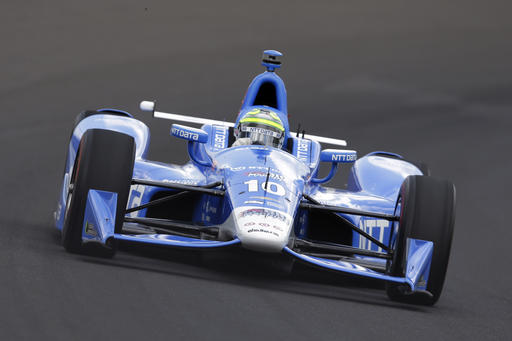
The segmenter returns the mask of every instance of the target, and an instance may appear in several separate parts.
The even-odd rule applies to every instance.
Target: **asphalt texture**
[[[510,250],[512,234],[508,217],[511,205],[512,47],[511,5],[509,1],[257,1],[247,4],[240,1],[171,2],[167,1],[94,1],[80,2],[4,1],[0,6],[0,286],[0,340],[136,340],[207,340],[466,339],[512,340],[512,279]],[[161,110],[227,120],[234,119],[249,81],[263,69],[258,65],[262,50],[271,48],[285,53],[281,74],[287,85],[291,127],[299,124],[312,134],[343,138],[361,155],[374,150],[393,151],[430,165],[433,175],[454,181],[457,189],[457,217],[451,257],[443,295],[435,307],[420,307],[390,302],[380,284],[299,268],[295,275],[284,277],[242,266],[218,268],[205,264],[197,254],[125,247],[111,260],[65,253],[52,220],[61,179],[67,143],[74,117],[82,110],[109,107],[124,108],[149,125],[152,132],[150,159],[178,163],[186,162],[185,144],[169,137],[170,122],[155,119],[137,110],[139,100],[156,99]],[[333,184],[343,186],[343,177],[338,177]]]

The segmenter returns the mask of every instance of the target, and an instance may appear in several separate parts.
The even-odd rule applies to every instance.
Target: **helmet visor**
[[[280,131],[276,131],[272,130],[267,127],[241,126],[240,136],[238,137],[245,138],[250,138],[251,144],[256,145],[260,145],[271,146],[279,148],[282,146],[283,137],[283,133]]]

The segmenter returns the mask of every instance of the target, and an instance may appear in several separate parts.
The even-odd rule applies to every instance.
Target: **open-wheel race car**
[[[77,117],[70,140],[55,218],[56,226],[62,233],[62,243],[67,251],[75,253],[94,253],[101,249],[103,254],[114,255],[118,241],[159,245],[180,248],[212,249],[243,248],[255,256],[269,254],[305,262],[316,267],[385,281],[387,294],[391,299],[411,303],[434,304],[440,297],[448,263],[454,223],[455,191],[453,184],[448,181],[431,177],[426,166],[407,161],[400,155],[387,152],[374,152],[357,159],[356,151],[343,149],[322,149],[321,144],[345,147],[346,141],[289,131],[285,85],[275,71],[281,66],[281,53],[270,50],[264,52],[262,64],[267,70],[254,78],[247,91],[239,113],[234,123],[213,120],[157,111],[154,102],[141,101],[141,110],[152,112],[154,117],[202,125],[196,128],[173,123],[170,134],[186,141],[190,161],[182,166],[146,160],[150,135],[147,125],[123,111],[110,108],[84,112]],[[346,190],[324,186],[335,174],[339,163],[351,165]],[[317,175],[321,161],[332,165],[329,174],[322,178]]]

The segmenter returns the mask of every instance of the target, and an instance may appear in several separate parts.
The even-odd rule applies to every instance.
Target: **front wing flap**
[[[360,276],[387,281],[392,282],[407,284],[413,292],[426,290],[432,257],[433,247],[433,242],[414,239],[408,239],[407,262],[406,272],[404,277],[391,276],[391,275],[373,270],[367,267],[344,260],[340,260],[330,259],[307,255],[295,251],[287,247],[284,248],[284,251],[294,257],[306,263],[322,268]]]

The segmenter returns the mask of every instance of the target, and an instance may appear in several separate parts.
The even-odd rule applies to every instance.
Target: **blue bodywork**
[[[310,256],[298,253],[289,247],[293,238],[311,238],[321,226],[317,226],[319,219],[299,206],[305,194],[322,204],[393,215],[400,187],[406,176],[423,174],[419,169],[396,154],[381,152],[369,153],[353,163],[346,190],[323,186],[334,174],[339,163],[334,161],[331,173],[324,179],[316,178],[320,161],[333,161],[333,155],[340,162],[352,162],[356,154],[331,151],[322,152],[319,142],[291,135],[287,115],[287,98],[284,82],[272,69],[256,76],[250,85],[242,103],[241,112],[258,107],[267,107],[262,101],[262,91],[283,122],[286,132],[285,149],[260,146],[229,147],[232,131],[224,125],[207,124],[198,129],[174,125],[171,134],[179,138],[187,139],[190,161],[184,165],[168,164],[147,160],[146,156],[150,140],[150,133],[147,126],[127,113],[123,116],[109,115],[111,108],[84,119],[75,127],[69,145],[61,191],[55,216],[56,227],[62,231],[69,182],[81,136],[89,129],[107,129],[133,136],[136,146],[133,178],[137,179],[197,186],[221,181],[226,194],[222,197],[200,194],[196,195],[190,209],[190,223],[199,226],[221,226],[218,240],[199,239],[165,234],[134,234],[114,232],[116,194],[91,189],[88,196],[82,236],[83,242],[105,243],[110,238],[135,242],[191,248],[214,248],[237,245],[257,251],[284,253],[323,268],[389,281],[408,284],[412,290],[425,290],[433,248],[432,242],[409,239],[406,277],[396,277],[345,261]],[[391,221],[382,219],[339,213],[345,219],[388,246],[391,238]],[[131,186],[127,209],[149,202],[163,193],[174,193],[171,189],[137,184]],[[374,251],[383,250],[355,232],[347,231],[344,242],[352,247]],[[148,217],[148,208],[126,214],[130,217]],[[361,256],[360,258],[383,265],[382,259]],[[240,114],[235,120],[235,128],[240,118]],[[331,243],[341,243],[341,240],[335,240]]]

